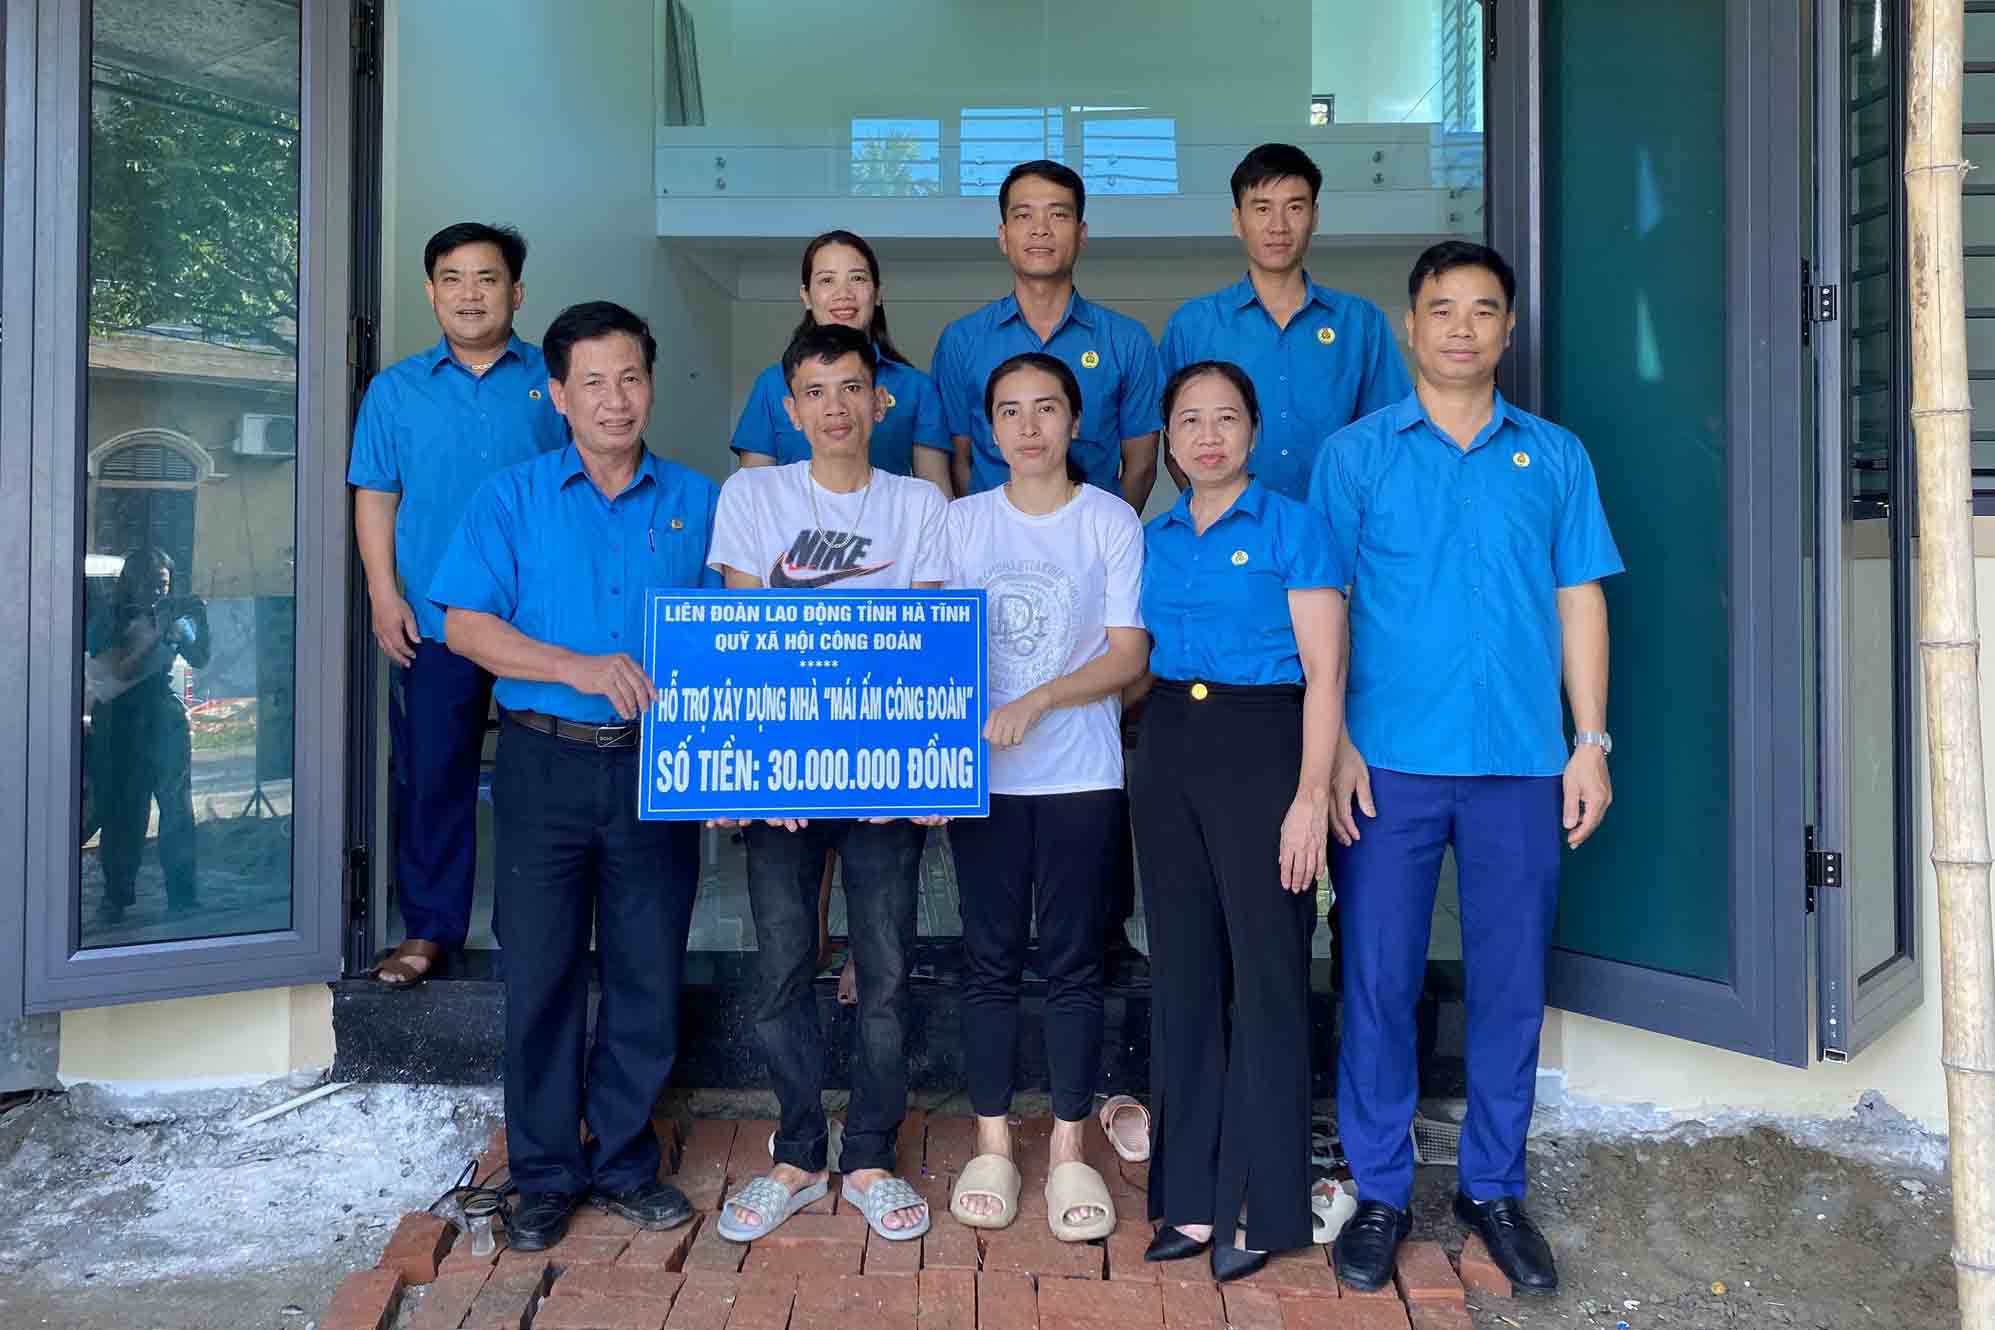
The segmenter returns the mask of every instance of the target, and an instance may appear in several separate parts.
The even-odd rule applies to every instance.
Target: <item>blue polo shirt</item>
[[[1287,598],[1289,590],[1344,587],[1332,554],[1329,527],[1315,511],[1251,479],[1242,494],[1202,535],[1196,532],[1190,509],[1190,490],[1181,492],[1175,505],[1146,524],[1141,616],[1154,642],[1149,669],[1160,678],[1241,685],[1301,684],[1305,681]]]
[[[703,475],[646,451],[634,479],[614,500],[605,498],[584,470],[573,444],[495,475],[475,495],[432,583],[431,596],[439,615],[450,606],[499,616],[530,638],[587,655],[627,654],[642,663],[645,592],[651,588],[720,586],[720,576],[705,567],[719,489]],[[579,693],[566,685],[499,678],[494,695],[504,709],[537,711],[580,723],[609,724],[619,719],[607,697]]]
[[[397,571],[423,637],[441,642],[444,637],[442,616],[429,599],[431,581],[469,501],[487,478],[514,464],[562,446],[568,438],[566,422],[555,409],[548,392],[548,372],[541,350],[515,336],[484,375],[474,375],[451,355],[446,341],[391,365],[372,378],[358,413],[347,480],[357,488],[401,494],[394,527]]]
[[[1431,423],[1416,393],[1353,424],[1330,439],[1315,464],[1310,503],[1329,520],[1341,579],[1351,586],[1352,659],[1347,697],[1347,728],[1370,765],[1413,774],[1456,776],[1550,776],[1562,773],[1568,758],[1562,711],[1562,633],[1555,592],[1619,573],[1624,566],[1607,525],[1590,459],[1574,434],[1495,397],[1493,416],[1466,451]]]
[[[950,454],[953,450],[936,385],[928,375],[904,363],[881,359],[876,380],[887,406],[883,419],[873,426],[869,450],[873,466],[904,477],[913,474],[913,448],[922,447]],[[790,422],[784,404],[788,387],[780,362],[766,369],[757,377],[729,445],[736,454],[755,453],[773,458],[779,466],[809,459],[809,442]]]
[[[972,493],[1002,485],[1010,476],[984,411],[984,394],[991,371],[1011,356],[1041,350],[1065,362],[1077,377],[1083,398],[1082,425],[1070,453],[1083,468],[1088,482],[1119,494],[1122,441],[1158,431],[1162,378],[1155,348],[1145,328],[1134,319],[1085,300],[1076,292],[1050,338],[1042,341],[1020,313],[1015,296],[1007,296],[949,324],[940,337],[933,366],[949,433],[972,440]]]
[[[1326,438],[1350,422],[1401,399],[1413,388],[1387,316],[1373,302],[1308,281],[1306,302],[1282,329],[1260,303],[1250,278],[1185,304],[1169,320],[1159,349],[1165,380],[1183,366],[1205,360],[1230,361],[1246,371],[1255,388],[1261,412],[1260,438],[1249,462],[1250,471],[1270,489],[1302,502],[1307,499],[1312,465]]]

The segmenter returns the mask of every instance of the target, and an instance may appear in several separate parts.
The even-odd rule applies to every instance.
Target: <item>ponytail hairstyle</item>
[[[1028,369],[1041,371],[1054,378],[1059,384],[1077,431],[1082,415],[1083,400],[1078,380],[1070,366],[1058,358],[1043,352],[1024,352],[1006,359],[994,369],[987,380],[984,396],[985,418],[994,425],[995,394],[1001,381],[1014,372]],[[1065,466],[1068,479],[1075,484],[1085,483],[1087,477],[1084,469],[1074,456],[1073,445],[1077,440],[1070,440],[1065,455]]]
[[[895,345],[889,334],[886,312],[878,294],[881,284],[880,266],[874,251],[867,241],[849,230],[836,229],[818,235],[809,242],[803,253],[800,268],[800,285],[808,291],[816,255],[826,246],[836,244],[848,246],[859,252],[867,264],[876,292],[875,306],[867,333],[878,348],[880,360],[908,365],[912,363]],[[808,305],[799,324],[793,333],[793,338],[818,325]]]

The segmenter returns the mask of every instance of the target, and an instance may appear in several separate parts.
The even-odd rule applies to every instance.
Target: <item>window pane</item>
[[[98,0],[92,9],[85,513],[84,771],[80,916],[84,947],[264,932],[290,927],[299,170],[299,17],[295,6],[234,7],[226,25],[193,23],[175,0]]]
[[[1612,626],[1616,805],[1592,840],[1566,863],[1556,945],[1655,969],[1724,980],[1729,973],[1730,701],[1727,373],[1724,0],[1686,0],[1664,25],[1640,8],[1549,0],[1544,10],[1547,193],[1545,385],[1548,414],[1586,442],[1628,572],[1606,583]]]

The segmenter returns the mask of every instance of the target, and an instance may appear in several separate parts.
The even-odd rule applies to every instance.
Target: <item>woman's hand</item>
[[[1362,837],[1356,815],[1359,811],[1368,819],[1377,816],[1370,783],[1368,764],[1346,734],[1341,737],[1332,768],[1330,809],[1339,845],[1349,847]]]
[[[998,708],[990,717],[984,729],[984,737],[995,748],[1003,749],[1017,747],[1050,707],[1040,690],[1036,689],[1023,696]]]
[[[1279,861],[1283,888],[1293,894],[1299,894],[1314,887],[1326,866],[1329,807],[1327,792],[1299,790],[1284,820],[1281,831]]]

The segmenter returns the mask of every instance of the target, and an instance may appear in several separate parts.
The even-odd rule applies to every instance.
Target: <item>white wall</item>
[[[780,0],[691,0],[707,125],[767,128],[844,126],[854,117],[919,116],[942,119],[948,137],[962,108],[1047,105],[1138,105],[1197,118],[1217,113],[1236,124],[1306,123],[1311,71],[1311,13],[1307,0],[1102,0],[1079,6],[1056,0],[859,0],[838,4],[795,4]]]
[[[518,320],[520,334],[537,341],[558,310],[575,301],[610,298],[648,318],[660,343],[657,402],[650,439],[662,452],[676,452],[680,419],[719,420],[728,413],[730,306],[722,291],[695,266],[664,246],[656,236],[653,184],[653,0],[589,0],[585,22],[569,4],[507,3],[500,18],[482,0],[401,0],[391,17],[392,82],[385,107],[393,173],[392,208],[384,236],[389,342],[382,348],[385,362],[427,346],[439,335],[422,291],[422,244],[439,227],[465,218],[512,223],[528,238],[527,298]]]
[[[1336,123],[1394,123],[1404,120],[1432,122],[1440,118],[1436,77],[1436,5],[1430,0],[1311,0],[1312,94],[1334,93]]]

